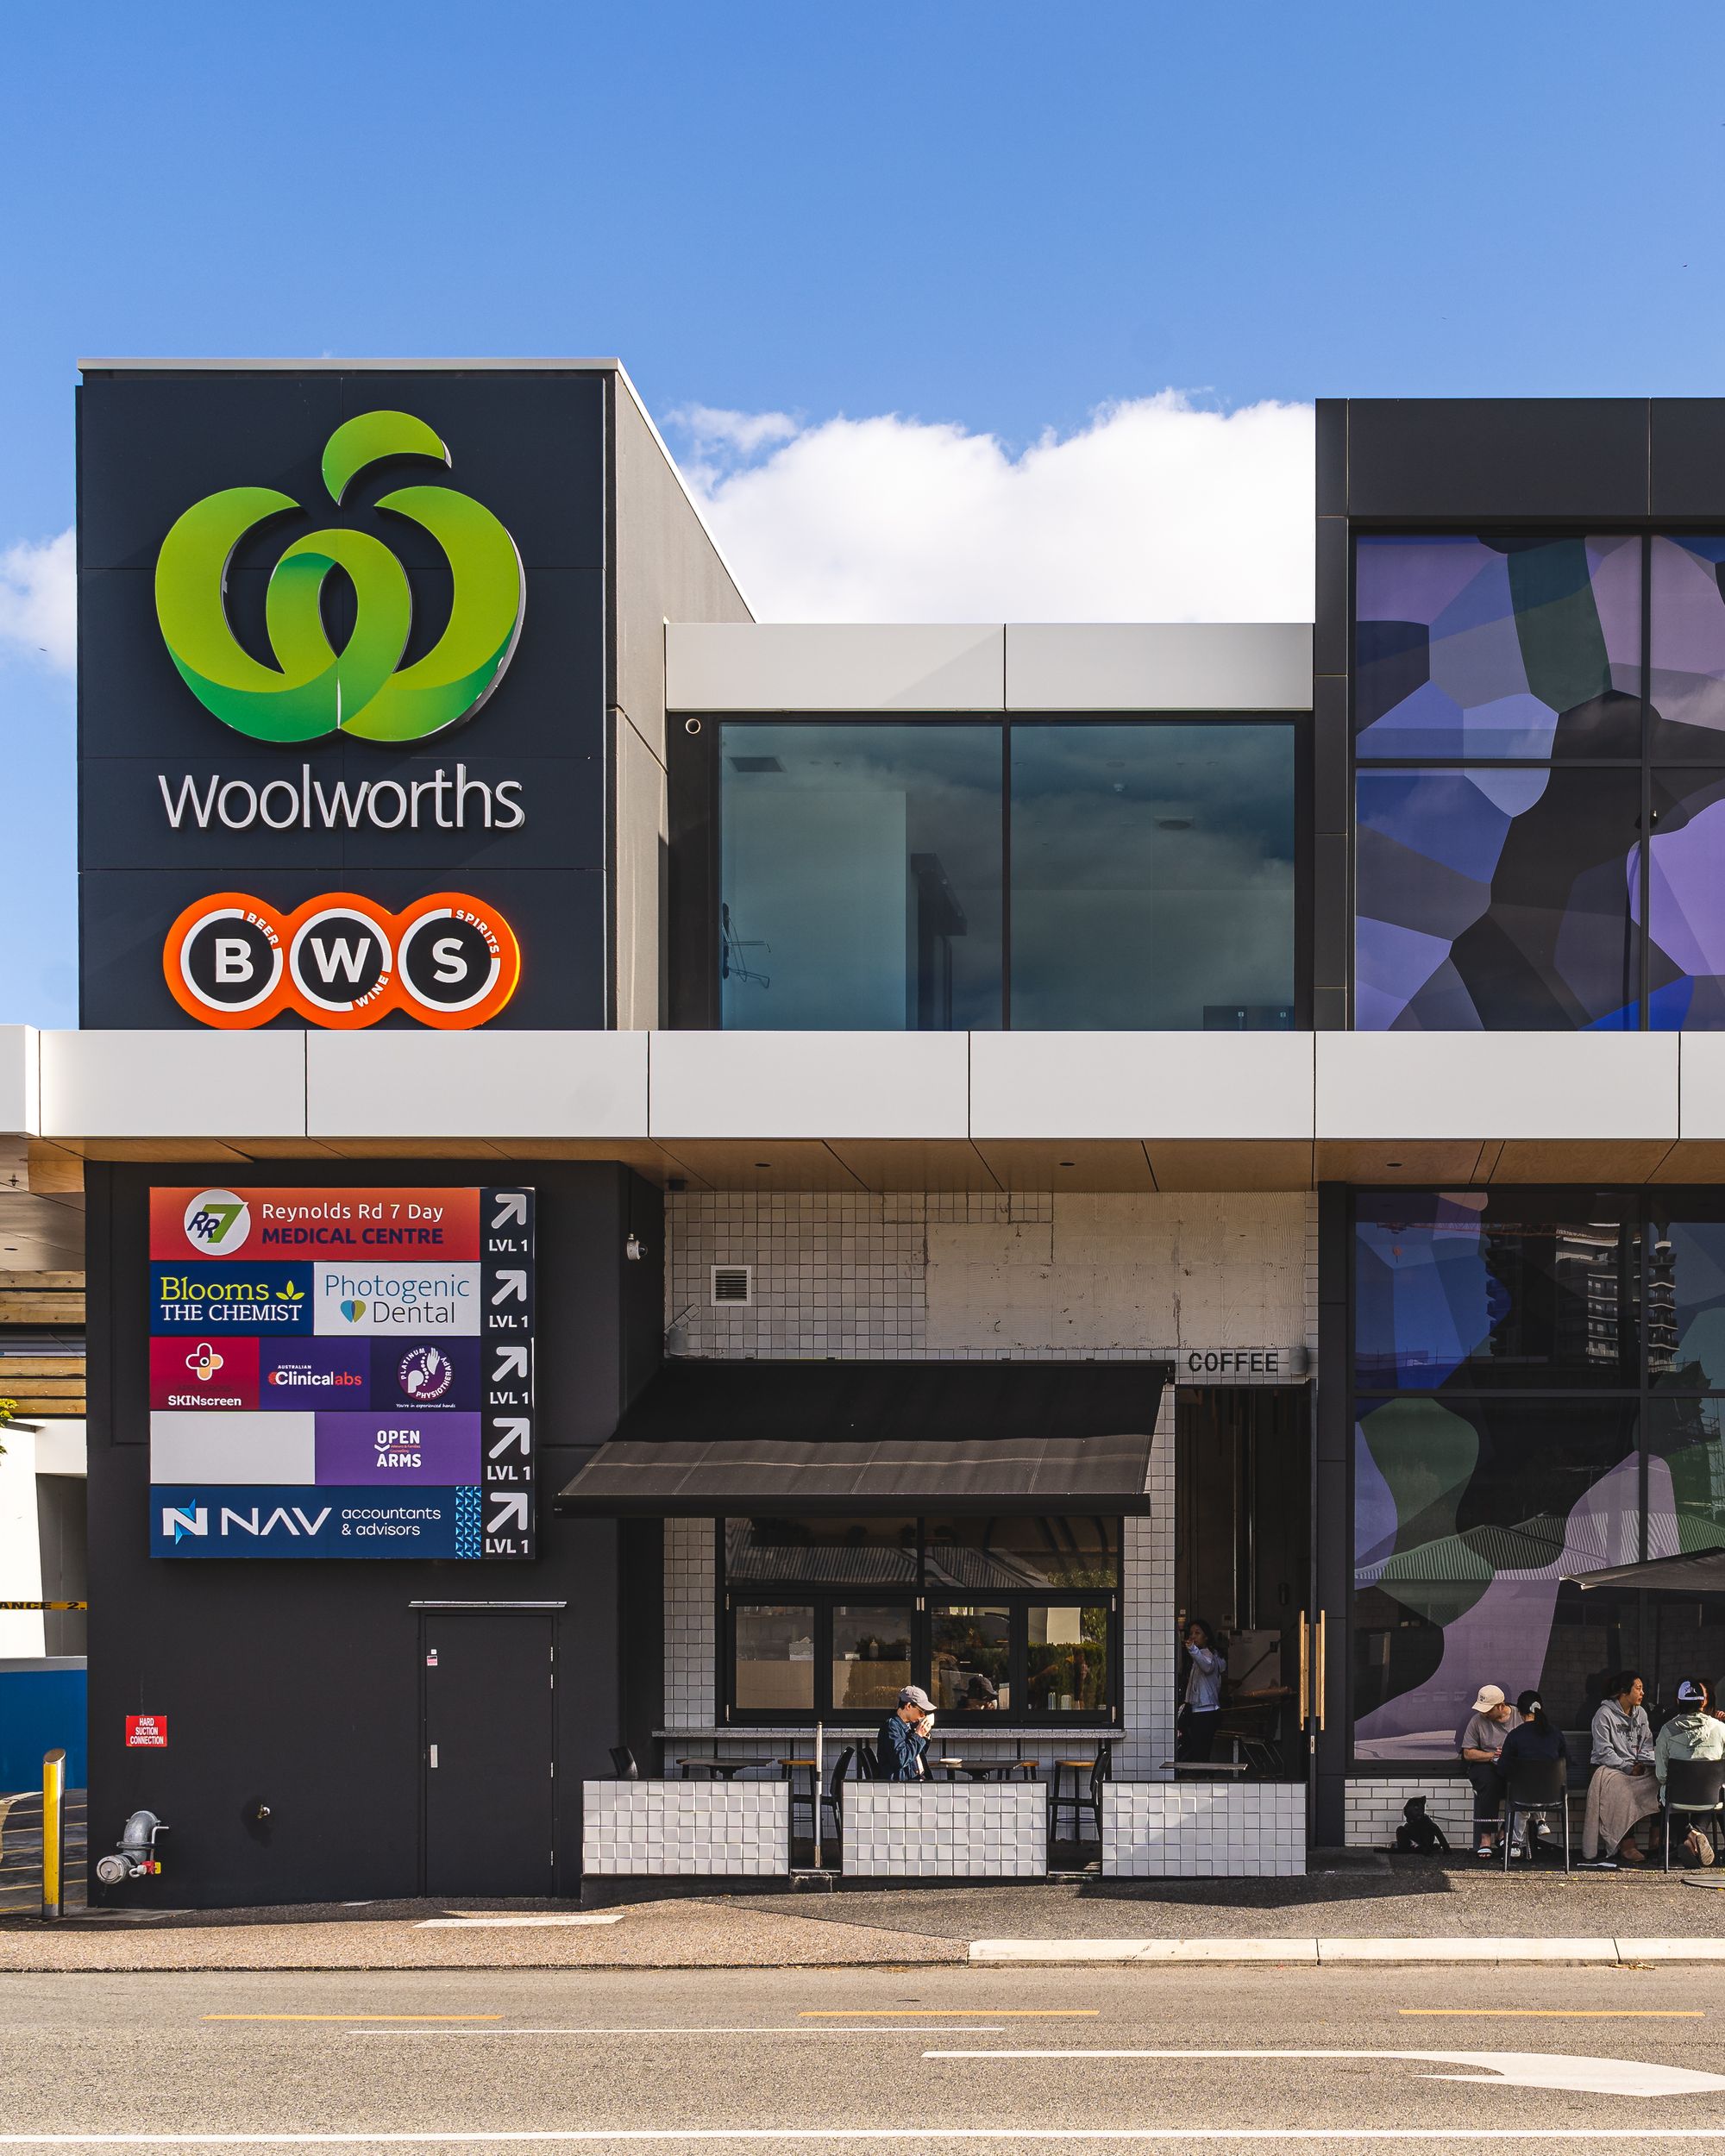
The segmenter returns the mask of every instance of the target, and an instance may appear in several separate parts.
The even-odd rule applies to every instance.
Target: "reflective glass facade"
[[[718,730],[718,1020],[726,1028],[825,1029],[1251,1030],[1293,1026],[1296,998],[1296,733],[1291,722],[1151,720],[1025,722],[724,722]]]
[[[1479,1684],[1539,1688],[1565,1727],[1584,1725],[1609,1670],[1642,1658],[1650,1683],[1725,1659],[1725,1625],[1696,1608],[1647,1614],[1637,1596],[1570,1584],[1568,1576],[1683,1551],[1725,1546],[1725,1208],[1716,1195],[1650,1206],[1590,1192],[1360,1192],[1354,1201],[1353,1371],[1354,1476],[1353,1744],[1361,1761],[1446,1758]]]
[[[1725,537],[1368,534],[1354,541],[1354,729],[1356,843],[1354,1025],[1361,1030],[1715,1029],[1725,1024],[1725,894],[1712,868],[1725,835]]]

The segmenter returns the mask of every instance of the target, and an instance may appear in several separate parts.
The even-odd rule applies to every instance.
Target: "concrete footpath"
[[[52,1925],[25,1916],[0,1917],[0,1971],[899,1967],[944,1963],[1124,1965],[1497,1961],[1614,1964],[1725,1961],[1725,1892],[1686,1886],[1684,1874],[1542,1872],[1505,1878],[1496,1869],[1468,1862],[1348,1858],[1301,1879],[1185,1882],[1063,1882],[664,1896],[644,1883],[638,1897],[591,1909],[550,1902],[396,1902],[204,1912],[91,1913]]]

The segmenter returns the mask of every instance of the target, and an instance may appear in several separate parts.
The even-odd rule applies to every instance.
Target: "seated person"
[[[909,1684],[900,1690],[897,1708],[883,1720],[877,1735],[876,1750],[880,1779],[890,1782],[913,1782],[926,1778],[928,1771],[925,1762],[929,1733],[933,1726],[933,1702],[923,1689]]]
[[[988,1677],[979,1672],[969,1677],[964,1696],[960,1703],[961,1711],[970,1712],[999,1710],[999,1696],[997,1689]]]
[[[1636,1825],[1659,1810],[1658,1784],[1654,1775],[1654,1744],[1644,1705],[1645,1688],[1640,1674],[1626,1670],[1612,1681],[1610,1695],[1603,1700],[1592,1720],[1590,1758],[1595,1770],[1588,1791],[1583,1834],[1583,1860],[1612,1859],[1638,1865],[1646,1860],[1634,1839]]]
[[[1562,1730],[1548,1718],[1538,1692],[1526,1689],[1518,1696],[1515,1711],[1518,1720],[1504,1738],[1499,1758],[1507,1796],[1509,1774],[1517,1762],[1568,1760],[1567,1743]],[[1548,1832],[1544,1821],[1534,1817],[1527,1822],[1538,1838]],[[1522,1854],[1525,1844],[1518,1833],[1515,1854]]]
[[[1677,1691],[1678,1711],[1661,1726],[1655,1745],[1655,1773],[1662,1800],[1665,1796],[1670,1760],[1694,1759],[1725,1763],[1725,1724],[1709,1713],[1709,1690],[1703,1680],[1688,1677],[1679,1683]],[[1689,1853],[1700,1864],[1709,1865],[1714,1861],[1714,1848],[1696,1819],[1683,1839]]]
[[[1487,1683],[1480,1688],[1470,1716],[1458,1735],[1458,1749],[1475,1791],[1474,1814],[1476,1854],[1484,1858],[1492,1854],[1495,1847],[1497,1821],[1502,1812],[1504,1786],[1500,1767],[1501,1752],[1518,1718],[1501,1687]]]

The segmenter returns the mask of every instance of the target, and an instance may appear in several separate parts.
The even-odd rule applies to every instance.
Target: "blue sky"
[[[0,329],[0,550],[51,540],[72,518],[73,362],[80,354],[621,354],[652,409],[789,413],[800,426],[891,413],[994,438],[1007,460],[1044,432],[1083,430],[1097,406],[1174,389],[1216,409],[1330,393],[1712,393],[1721,389],[1724,18],[1713,5],[1378,5],[935,4],[862,9],[775,3],[442,5],[20,4],[0,15],[0,181],[7,204]],[[9,811],[0,877],[0,1017],[71,1022],[72,690],[16,608],[0,617],[0,700]]]

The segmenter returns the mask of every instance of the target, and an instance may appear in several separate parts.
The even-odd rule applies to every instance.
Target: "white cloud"
[[[60,670],[72,671],[76,658],[75,534],[71,529],[41,542],[20,542],[0,554],[0,657],[16,652]]]
[[[687,473],[759,617],[765,620],[1309,620],[1313,604],[1313,411],[1308,405],[1263,402],[1226,413],[1197,408],[1180,392],[1101,406],[1082,431],[1063,437],[1049,433],[1016,455],[995,436],[894,415],[802,424],[784,413],[740,414],[693,408],[674,418],[693,448]]]

